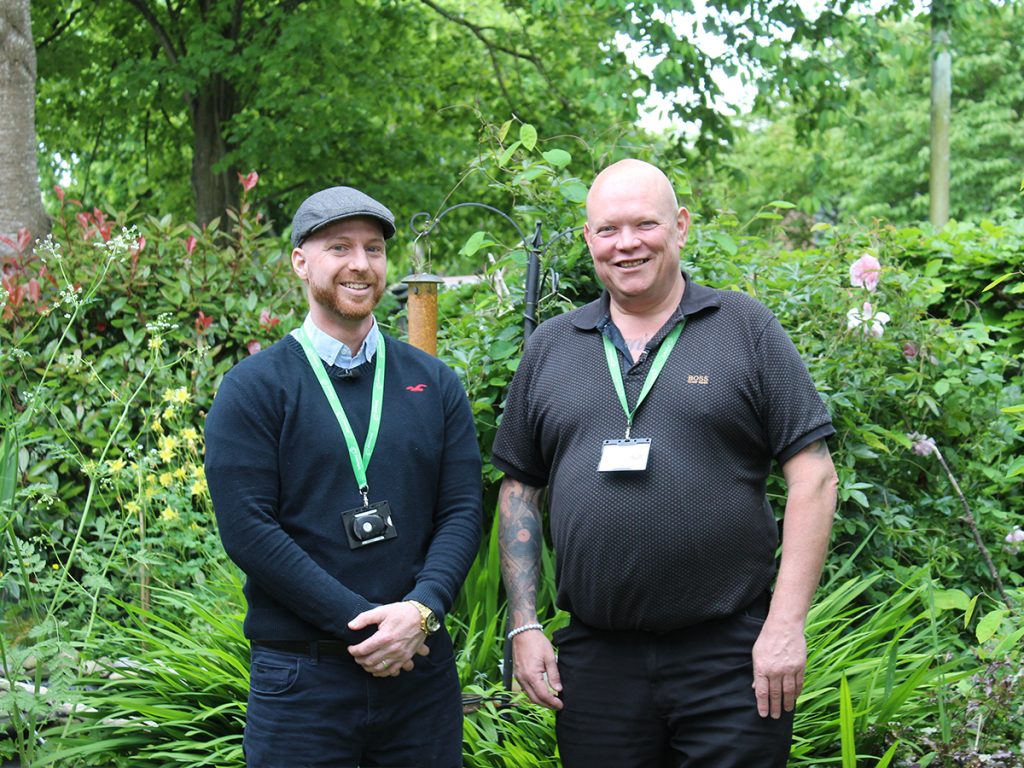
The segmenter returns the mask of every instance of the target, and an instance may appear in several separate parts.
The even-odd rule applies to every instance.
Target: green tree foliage
[[[750,216],[765,202],[779,198],[794,201],[803,212],[826,218],[882,219],[900,224],[928,219],[929,127],[929,20],[924,16],[910,20],[877,24],[870,69],[848,68],[850,102],[811,132],[803,105],[773,110],[770,123],[759,110],[745,120],[745,126],[733,152],[716,165],[715,201],[734,207],[743,216]],[[1024,83],[1019,76],[1024,64],[1018,41],[1024,36],[1024,8],[1018,3],[998,4],[968,1],[955,4],[952,34],[953,82],[951,215],[954,219],[977,221],[1000,210],[1019,207],[1020,168],[1024,165]],[[836,58],[845,63],[857,61],[851,44],[836,50]]]
[[[44,0],[38,4],[40,75],[40,137],[47,154],[71,162],[78,193],[100,189],[110,206],[121,210],[136,198],[157,209],[188,214],[194,196],[199,221],[207,221],[236,201],[233,174],[258,169],[269,193],[263,201],[280,226],[311,186],[343,181],[368,188],[399,211],[413,211],[442,198],[453,176],[476,152],[475,114],[517,114],[556,134],[594,121],[629,132],[636,105],[630,68],[611,43],[610,10],[585,4],[486,3],[456,12],[426,0],[255,2],[243,5],[220,0],[196,3],[107,0],[75,6]],[[213,188],[226,185],[231,194],[215,195]]]
[[[805,14],[799,4],[769,0],[745,3],[717,0],[702,5],[699,25],[694,19],[696,3],[611,0],[587,3],[570,0],[341,0],[233,3],[226,0],[105,0],[68,4],[38,0],[35,10],[39,51],[39,131],[46,174],[52,182],[72,173],[76,195],[93,198],[97,189],[106,206],[121,210],[135,200],[206,223],[236,202],[234,176],[255,169],[265,178],[264,204],[280,229],[302,195],[314,186],[338,180],[369,188],[402,212],[430,208],[443,198],[453,172],[472,159],[476,137],[467,114],[480,115],[485,123],[511,115],[537,126],[543,135],[581,134],[599,138],[598,158],[645,143],[634,127],[638,105],[652,93],[671,97],[672,112],[691,128],[671,151],[709,158],[732,138],[729,116],[720,110],[715,69],[740,74],[760,89],[763,105],[797,97],[817,114],[839,105],[849,76],[838,75],[831,57],[818,55],[842,35],[854,40],[878,20],[851,11],[851,0],[833,0],[816,17]],[[710,55],[698,41],[697,27],[721,41],[723,52]],[[900,15],[909,5],[908,0],[888,0],[882,16]],[[479,197],[487,188],[465,189]]]

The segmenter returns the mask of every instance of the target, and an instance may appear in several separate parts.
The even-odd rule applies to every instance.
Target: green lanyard
[[[383,400],[385,365],[385,347],[383,335],[378,335],[377,352],[377,360],[373,383],[370,416],[366,440],[361,453],[347,417],[317,352],[304,330],[300,328],[295,335],[299,341],[343,432],[353,470],[365,506],[369,505],[366,471],[376,443],[381,419]]]
[[[685,316],[666,337],[662,343],[655,357],[633,410],[629,410],[616,349],[607,334],[602,333],[602,337],[609,371],[615,389],[627,419],[625,438],[629,440],[631,427],[635,414],[657,379],[680,335],[685,324]]]

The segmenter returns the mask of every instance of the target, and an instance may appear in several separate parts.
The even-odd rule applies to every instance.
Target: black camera
[[[344,528],[351,548],[356,549],[372,544],[397,537],[397,531],[392,521],[390,509],[388,502],[380,502],[373,505],[346,511],[342,515]]]

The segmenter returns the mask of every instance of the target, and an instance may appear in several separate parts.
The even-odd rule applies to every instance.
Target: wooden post
[[[444,282],[439,276],[425,273],[418,273],[407,276],[402,281],[408,285],[407,303],[409,343],[433,356],[437,354],[438,309],[437,305],[438,287]]]
[[[949,8],[946,0],[933,0],[931,11],[932,39],[931,62],[931,123],[930,146],[929,207],[930,222],[938,229],[942,228],[949,220],[950,196],[950,138],[952,78],[951,69]]]

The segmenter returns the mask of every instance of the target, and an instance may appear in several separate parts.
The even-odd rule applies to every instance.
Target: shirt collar
[[[375,354],[379,340],[380,332],[375,318],[371,316],[372,324],[357,354],[353,356],[351,350],[347,345],[331,336],[316,326],[312,319],[311,314],[307,314],[302,327],[321,359],[329,365],[344,369],[352,369],[372,360]]]
[[[710,308],[721,307],[721,298],[718,291],[693,281],[686,272],[682,270],[685,283],[684,293],[674,317],[689,317]],[[610,318],[610,295],[606,289],[599,298],[581,308],[573,318],[573,325],[582,330],[602,330]]]

